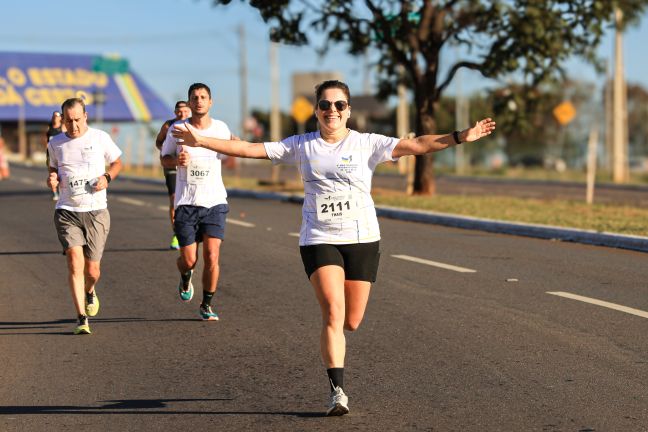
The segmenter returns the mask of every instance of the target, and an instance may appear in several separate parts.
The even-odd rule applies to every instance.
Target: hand
[[[199,147],[198,140],[199,136],[196,134],[195,130],[192,126],[187,123],[179,123],[173,125],[172,135],[180,141],[181,139],[184,145],[187,145],[191,147]]]
[[[56,190],[59,184],[58,177],[57,173],[51,172],[53,173],[50,173],[48,178],[47,181],[47,186],[54,192],[56,192]]]
[[[177,158],[177,164],[178,166],[187,167],[189,163],[190,157],[189,153],[184,149],[184,146],[180,145],[180,151]]]
[[[102,175],[97,178],[92,187],[93,191],[96,192],[106,189],[107,189],[108,185],[108,184],[107,180],[105,176]]]
[[[485,136],[490,135],[495,128],[497,124],[490,118],[486,118],[475,123],[475,126],[464,131],[465,135],[464,139],[461,141],[470,142],[475,141]]]

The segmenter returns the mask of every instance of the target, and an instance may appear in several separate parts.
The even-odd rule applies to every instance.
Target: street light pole
[[[278,44],[275,42],[270,42],[270,59],[271,91],[270,133],[270,140],[277,143],[281,138],[281,126],[280,103],[280,92],[279,85],[280,83],[278,58]],[[276,185],[279,181],[280,175],[280,164],[273,164],[271,172],[271,182]]]
[[[616,33],[615,34],[615,69],[614,82],[613,105],[613,152],[614,156],[613,173],[613,179],[614,183],[624,183],[628,181],[629,177],[628,158],[627,125],[626,85],[624,77],[623,54],[622,31],[623,13],[617,5],[615,12]]]

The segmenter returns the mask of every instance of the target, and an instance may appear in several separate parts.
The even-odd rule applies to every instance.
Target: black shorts
[[[176,180],[177,170],[175,169],[170,169],[164,168],[164,173],[165,181],[169,197],[175,193]]]
[[[321,244],[305,246],[300,246],[300,252],[305,271],[309,279],[312,274],[320,267],[328,265],[336,265],[342,267],[345,273],[345,280],[356,280],[372,282],[376,281],[380,255],[379,246],[379,241],[369,243],[363,243],[336,245],[330,244]]]
[[[220,204],[210,208],[197,206],[185,205],[178,206],[175,210],[174,230],[181,247],[187,246],[197,242],[201,242],[204,234],[210,237],[218,238],[224,240],[226,217],[230,207],[226,204]]]

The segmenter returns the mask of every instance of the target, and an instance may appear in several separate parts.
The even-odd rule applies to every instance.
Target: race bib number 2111
[[[338,193],[317,195],[316,201],[318,220],[323,221],[331,221],[354,220],[358,218],[359,211],[356,196],[351,192],[342,192]]]

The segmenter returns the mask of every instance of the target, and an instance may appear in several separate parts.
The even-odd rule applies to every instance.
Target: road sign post
[[[297,122],[299,126],[298,134],[303,134],[305,131],[305,124],[308,119],[314,114],[314,107],[309,100],[302,96],[298,96],[294,101],[292,105],[291,112],[292,116]]]

